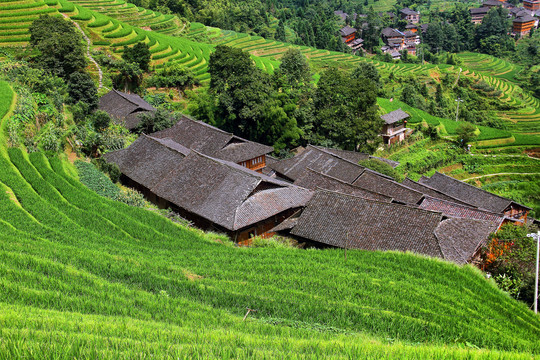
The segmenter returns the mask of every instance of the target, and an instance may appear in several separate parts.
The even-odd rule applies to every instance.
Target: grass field
[[[0,332],[0,358],[29,358],[38,354],[42,358],[118,358],[167,357],[194,358],[379,358],[490,359],[510,358],[527,359],[540,352],[540,319],[522,304],[515,301],[482,276],[478,270],[410,254],[349,251],[345,262],[342,251],[231,247],[223,236],[182,227],[149,210],[133,207],[101,197],[80,184],[73,166],[57,157],[47,157],[39,152],[27,154],[19,149],[9,149],[0,153]],[[259,310],[242,322],[247,307]],[[10,101],[0,100],[0,111],[4,112]]]

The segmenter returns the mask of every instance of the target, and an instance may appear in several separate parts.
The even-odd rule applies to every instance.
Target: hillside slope
[[[339,250],[305,250],[231,247],[223,236],[182,227],[153,212],[105,199],[81,185],[69,163],[37,153],[27,154],[19,149],[5,149],[4,136],[0,138],[0,357],[19,357],[92,358],[139,357],[144,355],[213,358],[311,358],[315,357],[344,358],[527,358],[540,352],[540,318],[499,290],[476,270],[410,254],[349,251],[345,262]],[[5,82],[0,82],[2,98],[0,113],[4,114],[12,94]],[[258,310],[242,322],[247,307]]]

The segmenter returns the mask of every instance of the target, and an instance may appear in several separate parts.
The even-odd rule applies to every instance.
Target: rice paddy
[[[540,319],[523,305],[512,299],[470,266],[463,267],[413,254],[349,251],[345,262],[341,250],[311,250],[232,247],[223,236],[180,226],[153,211],[128,206],[100,196],[82,185],[72,164],[58,157],[36,152],[31,154],[0,144],[0,334],[0,358],[53,358],[57,359],[90,358],[282,358],[380,359],[388,358],[479,359],[529,359],[540,352]],[[0,91],[0,115],[10,106],[9,92]],[[243,320],[247,308],[257,309]],[[0,81],[0,90],[8,85]]]

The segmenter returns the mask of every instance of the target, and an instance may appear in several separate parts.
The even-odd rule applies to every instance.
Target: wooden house
[[[157,138],[170,139],[179,144],[188,148],[209,156],[220,159],[230,161],[255,171],[261,171],[266,165],[266,156],[273,151],[272,147],[261,144],[244,139],[219,129],[203,122],[192,119],[184,115],[175,125],[168,129],[154,133],[152,136]]]
[[[535,11],[540,10],[540,0],[524,0],[523,3],[523,7],[528,10],[533,11]]]
[[[385,123],[384,123],[381,135],[383,138],[383,142],[388,145],[403,141],[405,139],[406,127],[406,120],[410,116],[402,110],[399,109],[381,116]]]
[[[382,40],[389,46],[390,46],[394,49],[399,50],[397,51],[402,50],[405,40],[405,34],[399,30],[388,27],[382,30],[381,33]]]
[[[474,24],[481,24],[483,19],[487,14],[489,10],[489,7],[481,7],[479,8],[473,8],[469,10],[471,15],[471,22]]]
[[[515,18],[512,23],[513,25],[512,30],[512,34],[522,36],[529,34],[533,28],[534,28],[537,23],[537,19],[536,18],[528,14]]]
[[[347,44],[355,40],[357,29],[353,28],[349,26],[346,26],[339,30],[339,32],[343,42]]]
[[[140,122],[138,115],[145,113],[152,113],[156,111],[156,109],[138,95],[121,92],[113,89],[99,99],[99,109],[108,113],[112,118],[115,123],[120,124],[131,130],[135,128]]]
[[[498,0],[486,0],[482,3],[482,7],[487,7],[490,9],[494,7],[496,7],[503,6],[503,2]]]
[[[493,212],[493,213],[500,214],[515,222],[519,222],[523,223],[527,221],[528,212],[532,209],[506,198],[499,196],[443,174],[437,172],[430,178],[422,177],[418,183],[427,185],[454,198],[472,205],[478,208]]]
[[[403,20],[405,20],[410,23],[414,24],[419,23],[420,19],[420,13],[412,10],[408,8],[404,8],[400,10],[400,15]]]
[[[312,195],[312,191],[281,181],[269,177],[229,161],[213,158],[189,149],[170,140],[143,135],[128,148],[104,155],[107,161],[117,164],[122,173],[122,181],[127,185],[135,188],[143,193],[147,199],[164,208],[170,208],[200,228],[227,233],[236,242],[246,244],[253,235],[270,236],[269,230],[304,206]]]
[[[303,210],[280,224],[275,230],[319,247],[332,247],[378,251],[408,251],[444,259],[460,264],[471,262],[482,246],[486,244],[490,234],[496,229],[497,224],[486,220],[447,217],[441,213],[393,203],[381,202],[335,192],[321,190],[316,192]]]

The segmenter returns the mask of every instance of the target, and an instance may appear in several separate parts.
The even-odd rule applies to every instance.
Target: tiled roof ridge
[[[338,194],[339,196],[346,197],[350,197],[356,199],[389,206],[396,208],[397,207],[402,208],[404,207],[417,210],[423,212],[433,214],[439,214],[442,220],[443,213],[441,212],[423,209],[417,207],[390,202],[384,202],[377,200],[369,199],[360,197],[355,195],[347,194],[329,190],[318,188],[318,191],[326,193]]]
[[[409,180],[414,182],[431,190],[449,197],[459,202],[465,204],[469,204],[467,205],[463,205],[458,203],[457,205],[461,205],[466,207],[470,207],[474,209],[478,209],[480,208],[474,206],[474,205],[458,199],[453,196],[443,193],[443,192],[432,187],[427,184],[423,184],[413,180],[407,177],[405,177],[404,181],[408,179]],[[450,201],[436,198],[438,200],[443,201],[454,204],[457,204]],[[434,197],[424,194],[426,198],[427,197],[434,198]],[[482,209],[484,211],[489,212],[488,210]]]
[[[452,180],[468,186],[469,187],[473,189],[478,190],[482,192],[498,198],[501,199],[508,201],[509,204],[514,203],[518,204],[518,203],[512,200],[498,195],[490,192],[483,189],[467,183],[463,181],[454,178],[436,171],[434,175],[437,174],[443,176]],[[429,178],[430,180],[433,176]],[[522,206],[524,205],[519,204]]]
[[[409,190],[417,193],[423,195],[421,196],[425,197],[425,194],[415,189],[409,187],[401,183],[390,177],[383,174],[381,174],[375,171],[368,168],[365,169],[367,170],[363,172],[357,179],[361,176],[366,172],[369,172],[374,174],[378,176],[382,176],[381,175],[386,179],[395,183]]]
[[[358,166],[359,167],[366,169],[368,169],[367,168],[354,162],[349,160],[334,153],[325,149],[324,147],[320,147],[316,145],[309,144],[306,146],[306,150],[309,147],[315,148],[315,149],[325,153],[339,159]],[[342,149],[338,149],[336,150],[340,150]]]
[[[392,199],[390,200],[394,200],[392,197],[382,194],[375,192],[371,190],[362,188],[363,187],[356,186],[334,177],[333,176],[321,173],[314,170],[307,166],[307,170],[317,174],[331,179],[337,181],[342,184],[354,187],[356,187],[364,191],[375,194],[383,196]],[[373,170],[366,168],[366,170],[368,170],[373,171]]]
[[[113,88],[112,91],[113,91],[124,99],[132,104],[137,106],[140,107],[141,105],[135,102],[130,99],[125,95],[135,95],[139,96],[136,94],[128,94],[120,91]],[[145,100],[141,98],[143,101]]]
[[[257,187],[262,182],[267,182],[284,187],[282,188],[291,187],[300,188],[300,187],[289,183],[286,187],[284,182],[274,179],[266,175],[257,172],[250,169],[226,160],[224,160],[207,155],[201,153],[195,150],[190,149],[192,153],[193,153],[223,166],[225,166],[234,171],[238,173],[244,174],[254,178],[258,179]]]
[[[152,140],[162,146],[163,146],[172,151],[174,151],[185,156],[185,154],[184,154],[178,150],[168,146],[157,139],[160,139],[151,136],[144,133],[141,133],[141,136]],[[180,144],[179,145],[191,151],[195,151]],[[175,141],[169,138],[163,138],[163,140],[168,139],[172,141]]]
[[[436,201],[440,201],[451,205],[460,207],[476,211],[478,211],[492,215],[500,217],[501,215],[498,213],[485,209],[471,206],[457,203],[450,201],[433,197],[434,196],[426,195],[425,196],[426,199],[433,199]]]

